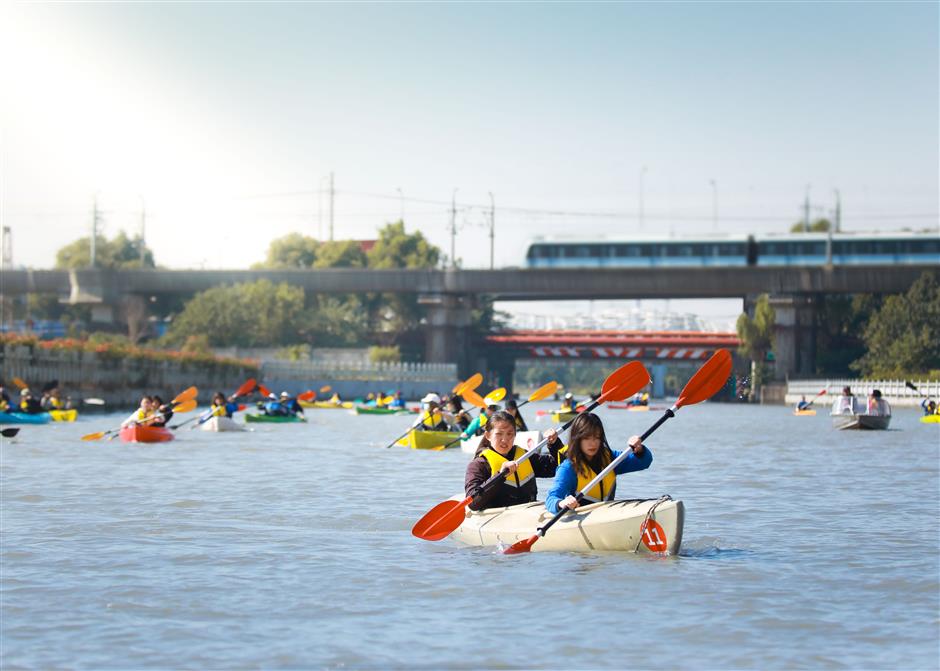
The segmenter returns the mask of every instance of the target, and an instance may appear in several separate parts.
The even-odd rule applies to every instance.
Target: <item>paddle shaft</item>
[[[578,492],[575,496],[579,503],[583,503],[584,499],[584,492],[590,491],[594,487],[603,480],[605,476],[617,467],[632,451],[632,447],[624,451],[607,466],[593,479]],[[664,415],[649,429],[640,437],[640,444],[668,419],[675,416],[678,406],[674,406],[665,411]],[[568,508],[561,508],[548,523],[538,529],[536,533],[540,536],[544,536],[550,527],[556,523],[566,512],[570,512]]]

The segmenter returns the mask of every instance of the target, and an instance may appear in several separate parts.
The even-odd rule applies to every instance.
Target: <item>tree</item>
[[[313,268],[316,261],[320,244],[317,240],[298,233],[291,233],[270,242],[265,261],[254,265],[253,268],[258,269],[268,268],[273,269],[300,269]]]
[[[775,322],[775,312],[770,305],[768,294],[761,294],[755,304],[753,320],[747,313],[742,313],[739,317],[736,324],[736,330],[741,343],[739,352],[752,360],[752,380],[754,389],[766,381],[768,374],[766,359],[773,346],[773,334]]]
[[[790,233],[817,232],[826,232],[833,228],[829,219],[821,218],[810,224],[809,231],[804,231],[804,222],[800,221],[793,224],[790,229]]]
[[[864,331],[863,339],[868,349],[867,353],[851,365],[864,376],[901,378],[909,375],[924,374],[940,368],[940,287],[934,274],[925,271],[913,284],[906,294],[887,297],[881,308],[873,314]]]
[[[141,243],[140,237],[128,238],[124,231],[119,231],[110,242],[105,236],[97,236],[96,241],[96,268],[108,269],[155,268],[153,252],[145,246],[143,263],[141,263],[140,247]],[[56,255],[56,269],[74,269],[90,267],[90,237],[83,237],[59,249]]]
[[[185,306],[183,310],[173,321],[165,337],[169,344],[182,344],[191,336],[207,335],[211,346],[271,346],[296,342],[299,338],[297,325],[304,321],[304,290],[284,283],[276,285],[266,279],[252,283],[212,288],[195,295]]]
[[[369,267],[378,269],[393,268],[434,268],[438,265],[441,255],[440,249],[430,243],[420,231],[409,235],[405,233],[403,220],[398,222],[390,223],[379,231],[379,238],[368,254]]]
[[[365,268],[368,264],[368,259],[360,244],[352,239],[343,241],[332,241],[321,243],[317,251],[317,256],[312,267],[319,268]]]
[[[853,362],[861,357],[866,351],[863,335],[867,323],[873,313],[880,307],[881,299],[871,294],[858,294],[850,296],[829,295],[820,297],[817,305],[816,324],[816,373],[833,377],[849,377],[855,374],[850,367]]]

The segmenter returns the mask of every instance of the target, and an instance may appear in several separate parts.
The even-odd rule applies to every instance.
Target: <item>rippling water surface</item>
[[[148,445],[79,441],[79,435],[115,426],[124,415],[87,416],[72,425],[25,426],[16,440],[3,439],[0,466],[2,541],[0,660],[1,668],[540,668],[888,668],[937,669],[940,614],[940,426],[919,424],[916,412],[899,410],[888,432],[836,432],[825,415],[794,418],[786,408],[704,404],[683,409],[647,441],[656,456],[651,470],[619,477],[619,496],[653,498],[667,492],[687,505],[684,543],[679,557],[663,558],[625,554],[539,553],[508,557],[448,540],[433,544],[412,538],[410,528],[431,506],[460,491],[468,456],[457,450],[426,452],[384,447],[409,421],[401,417],[359,417],[333,410],[309,410],[309,425],[258,425],[249,433],[208,433],[182,429],[172,444]],[[602,410],[614,446],[647,428],[660,414]],[[532,427],[538,424],[532,404],[525,409]]]

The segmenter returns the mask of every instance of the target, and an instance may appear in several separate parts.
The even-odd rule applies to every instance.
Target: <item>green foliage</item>
[[[816,373],[833,377],[852,377],[855,373],[850,367],[851,363],[861,357],[867,351],[862,336],[869,318],[880,307],[881,299],[868,293],[851,296],[830,295],[818,298],[816,321]]]
[[[736,330],[741,343],[738,352],[752,360],[752,381],[755,389],[768,379],[770,371],[766,361],[767,355],[773,348],[774,327],[776,314],[769,302],[768,294],[762,294],[758,299],[755,305],[753,320],[747,313],[742,313],[739,317],[736,324]]]
[[[317,254],[320,243],[316,240],[298,233],[292,233],[272,241],[269,246],[265,261],[251,266],[255,269],[303,269],[312,268],[317,258]]]
[[[167,342],[174,344],[185,342],[188,336],[206,334],[211,346],[266,346],[297,341],[299,335],[295,324],[300,323],[304,308],[304,289],[292,287],[285,283],[275,285],[266,279],[252,283],[211,288],[196,295],[173,321],[165,337]]]
[[[317,256],[314,264],[314,268],[363,268],[367,266],[368,260],[359,243],[351,240],[344,241],[333,241],[321,243],[317,251]]]
[[[887,297],[880,309],[873,314],[865,329],[863,339],[869,351],[851,366],[865,376],[901,378],[910,375],[919,375],[940,367],[940,288],[933,273],[925,272],[914,283],[906,294]]]
[[[86,341],[90,345],[106,345],[120,347],[131,347],[134,345],[127,336],[117,333],[100,331],[96,331],[89,334]]]
[[[826,232],[833,228],[832,224],[828,219],[820,218],[810,224],[809,231],[807,232]],[[793,224],[790,229],[790,233],[800,233],[804,232],[804,223],[801,221]]]
[[[400,348],[396,346],[383,347],[379,346],[374,346],[369,348],[368,354],[370,362],[375,363],[396,363],[401,361],[401,355]]]
[[[188,354],[212,355],[212,352],[207,334],[199,334],[197,335],[191,335],[187,336],[185,341],[180,349],[181,352]]]
[[[140,258],[140,239],[138,235],[132,239],[127,237],[125,231],[119,231],[113,239],[109,240],[104,236],[98,236],[96,240],[96,267],[104,269],[120,269],[155,268],[154,258],[151,250],[145,246],[143,265]],[[74,269],[90,267],[90,236],[74,241],[59,249],[56,255],[56,268],[63,269]]]
[[[291,345],[278,350],[276,357],[281,360],[298,361],[302,361],[309,360],[311,357],[312,349],[309,344],[303,343],[305,344]]]
[[[363,345],[368,334],[368,316],[359,298],[354,296],[345,298],[329,297],[321,297],[315,306],[305,312],[302,333],[308,341],[324,347],[345,347]]]
[[[385,225],[379,232],[379,237],[375,244],[368,254],[368,264],[370,268],[382,269],[387,268],[435,268],[438,264],[441,254],[440,250],[429,242],[420,231],[409,235],[405,232],[403,220]]]

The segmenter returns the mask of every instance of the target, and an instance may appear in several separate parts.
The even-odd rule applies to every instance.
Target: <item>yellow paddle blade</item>
[[[195,399],[191,399],[173,407],[173,412],[178,413],[184,413],[189,412],[193,410],[197,407],[197,402]]]
[[[463,392],[469,390],[474,390],[482,383],[483,377],[481,373],[477,373],[461,383],[458,383],[452,391],[453,394],[463,396]]]
[[[81,437],[81,440],[86,441],[92,441],[97,440],[105,436],[109,432],[105,431],[98,432],[87,434]]]
[[[381,404],[382,405],[388,405],[394,401],[394,396],[387,396],[381,399],[380,398]]]
[[[498,388],[488,393],[484,398],[485,403],[488,405],[496,404],[504,398],[507,392],[505,388]]]
[[[174,398],[171,402],[171,404],[184,403],[182,402],[188,401],[195,398],[198,394],[198,390],[196,386],[191,386],[182,392]]]
[[[25,381],[18,377],[13,377],[12,380],[14,384],[15,385],[19,388],[22,389],[28,387],[28,386]]]
[[[470,389],[465,389],[461,395],[463,398],[473,405],[479,408],[485,408],[486,404],[483,398],[479,396],[476,392]]]
[[[558,386],[557,381],[552,381],[547,383],[532,393],[528,399],[531,402],[542,400],[556,393]]]
[[[325,385],[320,388],[320,393],[327,393],[327,392],[331,391],[332,387],[329,385]]]
[[[440,413],[435,412],[434,414],[427,417],[423,420],[424,424],[429,427],[433,427],[441,422],[442,418]]]

